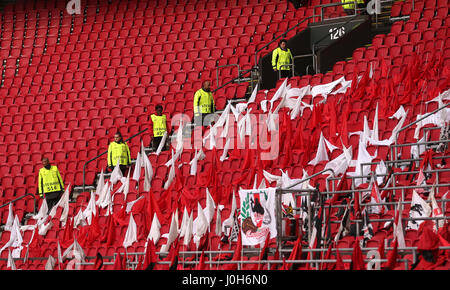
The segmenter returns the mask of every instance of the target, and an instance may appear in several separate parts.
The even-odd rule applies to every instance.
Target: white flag
[[[117,182],[123,178],[123,175],[121,170],[120,169],[120,157],[117,161],[117,163],[112,172],[110,177],[110,181],[113,185],[117,183]]]
[[[409,229],[418,230],[420,225],[420,224],[424,221],[417,218],[425,217],[429,217],[431,213],[431,209],[429,205],[422,199],[416,191],[417,190],[413,190],[411,205],[409,213],[409,218],[413,218],[418,220],[409,220],[406,229]]]
[[[9,210],[7,220],[5,226],[4,225],[5,230],[11,230],[12,227],[14,222],[14,217],[12,205],[12,201],[10,204],[9,202]]]
[[[8,254],[7,267],[8,267],[12,270],[17,270],[16,266],[11,253],[10,249],[8,250]]]
[[[151,182],[154,174],[152,165],[150,161],[150,160],[146,154],[141,154],[141,158],[143,159],[144,169],[144,191],[149,191],[151,187]]]
[[[190,213],[189,218],[184,236],[183,244],[187,246],[190,242],[192,238],[193,232],[193,212]]]
[[[403,212],[402,197],[399,201],[397,208],[398,209],[397,212],[398,219],[396,224],[394,224],[394,229],[393,234],[395,239],[397,239],[399,248],[403,248],[405,247],[405,243],[403,227],[402,222],[402,210]]]
[[[220,236],[222,233],[222,226],[221,217],[220,208],[219,205],[216,209],[216,215],[215,230],[215,234],[220,237]]]
[[[19,223],[17,215],[16,215],[14,219],[13,224],[10,230],[10,238],[8,242],[0,249],[0,254],[2,253],[4,249],[9,248],[7,247],[18,248],[21,252],[23,239],[20,230],[20,223]]]
[[[435,185],[433,185],[430,192],[429,199],[431,200],[432,210],[432,217],[437,217],[442,218],[438,220],[434,220],[434,229],[436,233],[440,228],[444,226],[444,216],[442,211],[440,207],[439,207],[435,198]]]
[[[189,220],[189,214],[185,206],[183,213],[183,215],[181,225],[179,231],[179,236],[183,238],[186,232],[187,227]]]
[[[45,270],[53,270],[56,263],[56,259],[53,256],[49,255],[48,259],[45,265]]]
[[[62,256],[62,259],[63,261],[68,258],[74,258],[82,262],[84,261],[86,256],[84,251],[75,238],[74,241],[64,252]]]
[[[207,232],[208,228],[208,223],[203,210],[200,204],[201,203],[198,203],[197,216],[193,223],[193,233],[194,241],[198,248],[201,237]]]
[[[230,213],[228,218],[224,220],[224,221],[222,224],[222,232],[223,232],[227,235],[229,235],[232,228],[234,224],[234,217],[237,207],[235,195],[235,193],[233,190],[232,199],[232,203]]]
[[[207,187],[206,188],[206,206],[204,210],[204,212],[208,225],[210,224],[213,219],[214,214],[216,206],[214,201]]]
[[[123,245],[124,248],[127,248],[137,241],[137,227],[133,217],[133,216],[132,212],[130,215],[129,224],[124,238]]]
[[[93,191],[92,190],[91,193],[90,199],[86,208],[83,212],[83,216],[85,220],[86,219],[88,224],[90,225],[91,223],[92,215],[96,215],[95,195]]]
[[[136,161],[135,163],[134,170],[132,178],[134,180],[137,182],[139,182],[141,174],[141,162],[142,164],[140,152],[138,152],[137,155]]]
[[[166,244],[161,247],[161,252],[168,252],[169,248],[170,250],[170,245],[175,241],[178,236],[178,219],[175,213],[173,213],[172,216],[171,222],[168,235],[167,233],[162,236],[167,238],[167,240]]]
[[[173,153],[173,149],[172,151],[172,157],[170,161],[169,159],[170,164],[169,175],[168,173],[168,178],[164,185],[164,189],[167,190],[172,182],[175,176],[175,161]]]
[[[161,152],[163,147],[166,142],[166,140],[168,136],[167,130],[165,133],[164,131],[164,134],[161,140],[156,152],[156,155],[159,155]]]
[[[99,179],[97,183],[96,192],[95,190],[96,195],[100,195],[102,191],[104,186],[105,186],[104,173],[104,172],[102,167],[101,173]]]
[[[148,235],[147,238],[148,239],[152,240],[155,245],[158,243],[160,236],[160,231],[161,225],[155,212],[154,214],[150,230]]]
[[[37,214],[32,216],[32,218],[38,221],[38,223],[40,223],[47,218],[48,214],[48,207],[45,197],[42,201],[40,208]]]
[[[339,148],[333,145],[323,136],[323,132],[321,132],[319,143],[315,158],[308,163],[308,164],[313,165],[315,165],[322,161],[327,160],[329,160],[326,148],[331,152],[332,152],[336,149],[338,149]]]

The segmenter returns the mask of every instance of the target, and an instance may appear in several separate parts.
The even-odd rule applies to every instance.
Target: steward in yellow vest
[[[291,66],[285,66],[293,63],[293,56],[290,50],[287,46],[287,40],[283,39],[279,42],[279,47],[278,47],[273,51],[272,56],[272,66],[275,72],[276,71],[280,71],[281,75],[281,79],[282,78],[288,77],[291,73]]]
[[[109,144],[108,150],[108,154],[107,158],[108,166],[112,171],[119,161],[120,169],[124,175],[131,163],[130,151],[128,146],[126,142],[124,142],[121,133],[117,132],[114,137],[114,141]]]
[[[353,0],[341,0],[341,3],[343,3],[342,7],[344,10],[348,15],[352,15],[355,14],[355,7],[354,5],[355,1]],[[365,6],[365,1],[363,0],[356,0],[357,6],[359,8],[364,8]]]
[[[167,119],[166,115],[162,115],[163,108],[160,104],[155,107],[156,111],[156,114],[152,114],[151,117],[152,124],[153,130],[152,147],[154,152],[157,151],[157,150],[164,135],[164,133],[168,132],[168,128]],[[164,143],[163,150],[167,149],[166,147]]]
[[[197,90],[194,96],[194,116],[196,120],[196,124],[201,121],[203,126],[203,121],[206,115],[210,114],[215,112],[215,104],[214,100],[213,95],[210,88],[210,82],[206,80],[203,84],[201,89]]]
[[[42,161],[43,167],[39,170],[38,183],[38,191],[41,198],[45,197],[47,204],[48,208],[48,212],[50,212],[51,208],[58,202],[64,190],[64,184],[57,166],[52,166],[50,163],[48,158],[43,158]]]

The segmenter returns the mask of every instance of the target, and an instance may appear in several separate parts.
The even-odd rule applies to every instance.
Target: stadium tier
[[[350,51],[350,57],[336,61],[330,70],[277,79],[275,87],[260,89],[257,80],[243,78],[241,72],[258,71],[255,53],[262,57],[277,48],[279,38],[292,39],[313,24],[349,18],[339,1],[311,0],[296,9],[290,1],[273,0],[219,1],[162,1],[114,0],[80,1],[80,13],[68,14],[66,1],[16,1],[3,5],[0,22],[0,117],[1,121],[0,142],[0,207],[0,269],[147,269],[225,269],[232,270],[289,269],[320,270],[345,269],[358,270],[376,267],[383,269],[449,269],[450,231],[448,224],[450,173],[448,154],[450,107],[450,56],[448,0],[413,0],[384,3],[387,33],[374,34],[369,43]],[[61,171],[65,191],[56,206],[48,213],[45,200],[38,195],[38,174],[44,156]],[[206,79],[212,81],[217,121],[208,127],[194,126],[194,95]],[[173,124],[169,150],[152,151],[151,115],[159,103]],[[132,163],[126,175],[117,168],[108,171],[106,151],[116,132],[121,131],[129,146]],[[376,251],[378,266],[374,265],[368,254]],[[372,23],[376,17],[361,10],[354,13],[366,15]],[[432,262],[422,251],[433,252]]]

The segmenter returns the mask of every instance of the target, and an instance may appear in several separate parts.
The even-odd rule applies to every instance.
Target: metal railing
[[[36,211],[36,196],[34,194],[28,193],[24,195],[10,201],[2,205],[0,205],[0,209],[1,208],[8,206],[11,203],[13,203],[17,201],[26,197],[31,196],[33,199],[33,212],[35,215]]]
[[[397,140],[400,133],[405,130],[409,128],[434,114],[440,111],[445,108],[447,108],[450,104],[450,103],[448,103],[431,112],[426,114],[420,118],[403,127],[396,132],[395,140],[395,144],[394,147],[396,148],[398,144],[397,145]],[[398,156],[398,154],[397,150],[394,150],[393,154],[391,154],[391,158],[394,158],[391,160],[397,160]]]
[[[212,269],[220,269],[219,266],[236,264],[239,271],[247,264],[262,265],[267,264],[267,270],[274,269],[276,265],[280,266],[284,263],[289,264],[310,264],[317,269],[321,269],[324,264],[333,263],[337,261],[335,258],[328,259],[322,258],[328,250],[327,248],[320,248],[316,249],[304,248],[301,252],[311,254],[312,259],[294,259],[296,260],[287,259],[283,260],[279,259],[247,260],[234,261],[226,260],[214,260],[210,259],[203,262]],[[145,254],[144,252],[128,252],[126,253],[118,253],[113,256],[103,256],[104,260],[103,265],[113,266],[118,255],[122,255],[126,262],[126,269],[136,269],[141,259]],[[402,257],[408,254],[412,254],[411,260],[412,264],[417,263],[417,247],[406,246],[397,248],[399,256],[397,258],[397,265],[405,264],[405,270],[410,270],[409,259]],[[180,251],[178,256],[183,258],[178,260],[178,264],[184,267],[195,266],[199,264],[199,259],[202,251]],[[338,250],[342,257],[342,262],[351,264],[352,260],[350,256],[354,250],[353,248],[343,247],[330,249],[333,256]],[[367,267],[372,265],[370,262],[374,260],[373,251],[379,251],[379,248],[371,247],[361,247],[362,254]],[[255,249],[243,248],[240,255],[247,257],[255,257],[260,255],[262,249]],[[234,250],[214,251],[204,251],[204,255],[213,256],[223,254],[233,254]],[[84,261],[75,263],[78,266],[93,266],[95,262],[89,262],[97,257],[87,256]],[[169,266],[171,261],[158,260],[155,265],[162,265]],[[385,256],[393,249],[392,245],[383,247]],[[279,252],[280,256],[284,254],[288,254],[292,249],[281,249]],[[273,248],[268,248],[268,256],[274,256],[275,252]],[[439,246],[439,250],[450,250],[449,246]],[[168,253],[156,252],[157,256],[165,257]],[[378,259],[377,262],[382,263],[387,261],[386,257],[385,259]],[[196,256],[196,260],[185,260],[185,258],[190,258]],[[382,267],[376,267],[375,270],[380,270]],[[20,257],[13,260],[22,260]],[[0,258],[0,260],[8,260],[5,258]],[[47,260],[47,258],[42,258],[39,260]],[[313,257],[317,255],[321,257]],[[104,261],[109,260],[109,262]]]
[[[219,82],[219,69],[221,68],[228,67],[232,67],[237,66],[238,70],[238,76],[241,76],[241,72],[240,65],[238,64],[227,64],[229,65],[225,65],[217,66],[216,69],[216,79],[217,87],[220,87]],[[240,83],[240,77],[238,80],[238,83]]]
[[[316,15],[312,15],[302,19],[301,21],[292,27],[290,28],[280,35],[273,39],[262,47],[256,50],[254,56],[255,61],[255,65],[257,69],[259,68],[258,63],[258,55],[259,53],[267,48],[273,43],[278,40],[282,38],[285,38],[287,34],[291,31],[295,29],[306,21],[310,19],[315,19],[313,18],[317,16]]]
[[[98,159],[99,158],[108,153],[108,150],[105,151],[95,157],[90,159],[91,160],[86,161],[84,165],[83,166],[83,191],[85,191],[85,189],[86,183],[85,185],[86,179],[85,181],[86,173],[86,166],[91,162]],[[148,128],[144,129],[139,132],[126,139],[125,142],[127,142],[131,140],[135,137],[140,135],[148,130]]]

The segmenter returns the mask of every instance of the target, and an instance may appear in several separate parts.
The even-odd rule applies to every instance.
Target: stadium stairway
[[[346,62],[342,71],[339,71],[339,65],[336,64],[332,74],[297,77],[289,79],[289,83],[296,88],[301,88],[305,85],[309,84],[313,86],[322,84],[326,84],[343,76],[348,80],[359,74],[368,71],[368,62],[377,62],[374,73],[378,78],[382,73],[380,62],[384,61],[389,62],[388,66],[397,72],[401,71],[400,61],[407,58],[410,59],[412,55],[406,54],[400,60],[398,54],[394,56],[395,49],[383,49],[395,47],[400,43],[401,39],[400,35],[406,27],[406,22],[401,25],[395,25],[395,29],[400,28],[400,32],[396,34],[393,42],[388,42],[388,36],[379,36],[374,42],[382,40],[381,44],[378,42],[373,49],[363,48],[360,58],[355,57],[350,61]],[[116,228],[117,239],[113,244],[108,246],[100,243],[83,244],[86,252],[90,257],[94,257],[96,253],[100,253],[106,257],[111,257],[114,262],[114,254],[123,252],[124,248],[120,245],[125,235],[127,220],[120,220],[124,223]],[[50,255],[56,256],[57,252],[57,238],[63,236],[65,230],[59,222],[59,218],[61,215],[61,209],[58,209],[56,216],[52,220],[56,226],[48,232],[44,239],[39,240],[39,243],[43,242],[41,246],[45,245],[39,253],[30,256],[45,259]],[[373,104],[364,100],[352,103],[349,109],[349,125],[350,132],[361,128],[361,121],[357,124],[359,120],[366,115],[369,120],[373,120],[374,110]],[[439,45],[445,44],[445,39],[440,31],[442,27],[448,30],[448,25],[444,26],[444,22],[446,18],[442,18],[440,26],[435,27],[433,36],[437,37],[436,43],[431,46],[428,42],[431,38],[424,41],[410,37],[415,34],[412,31],[408,33],[410,44],[421,49],[419,51],[422,60],[426,59],[426,55],[432,55],[428,52],[438,51]],[[242,167],[247,166],[244,156],[240,156],[237,158],[231,158],[223,163],[224,170],[220,175],[223,184],[229,184],[233,180],[242,178]],[[279,169],[284,169],[293,175],[289,177],[302,178],[302,167],[294,164],[299,164],[301,155],[294,153],[293,158],[287,167],[281,166],[284,161],[277,160],[277,164],[268,170],[273,174],[279,174]],[[415,121],[413,117],[423,113],[432,111],[438,105],[436,101],[427,104],[421,102],[417,104],[405,104],[405,108],[410,112],[414,112],[413,115],[408,115],[407,122]],[[167,152],[158,157],[150,155],[151,162],[155,165],[156,176],[167,177],[167,168],[163,164],[171,157]],[[80,209],[85,209],[89,199],[89,191],[77,197],[76,203],[71,204],[69,212],[69,217],[74,217]],[[117,202],[114,206],[114,212],[119,212],[118,210],[127,202],[132,202],[137,198],[138,192],[131,190],[126,199],[123,194],[117,193],[115,197]],[[263,91],[258,91],[257,98],[255,110],[262,113],[261,107],[258,105],[264,100],[270,99],[276,91],[276,89],[267,92]],[[386,120],[385,124],[380,126],[382,138],[389,137],[396,123]],[[213,158],[210,150],[205,151],[207,158],[201,165],[199,172],[208,173],[210,169]],[[343,238],[339,246],[341,250],[350,249],[353,244],[354,247],[354,239],[350,236]],[[155,177],[154,182],[155,192],[159,198],[163,192],[161,189],[164,183],[164,179]],[[144,249],[143,238],[138,242],[128,249],[128,253],[136,252],[142,254]],[[37,262],[19,264],[18,267],[41,268],[45,267],[42,260]],[[404,143],[415,141],[412,130],[406,130],[405,135],[400,141]],[[304,166],[309,174],[316,173],[323,169],[323,163],[316,166]],[[138,224],[139,232],[142,232],[145,224],[143,215],[136,214],[135,218]],[[381,240],[381,238],[391,237],[392,232],[386,232],[380,231],[381,235],[377,233],[374,237],[374,242]],[[107,224],[107,218],[105,218],[105,212],[101,209],[99,219],[99,223],[104,229]],[[435,81],[432,85],[436,88],[446,84],[444,75],[440,79]],[[194,152],[190,152],[186,151],[182,158],[183,162],[189,162],[192,158]],[[312,111],[307,109],[302,117],[305,122],[311,121]],[[321,99],[308,96],[305,99],[308,103],[316,105]],[[380,160],[385,160],[388,151],[379,149],[377,152]],[[1,236],[2,246],[8,241],[9,236],[7,231],[4,231]],[[130,255],[127,255],[129,265],[137,265],[137,260]],[[31,240],[30,231],[25,231],[24,246]],[[246,188],[252,185],[252,178],[244,181],[240,184]],[[356,70],[351,69],[357,59],[361,62],[361,68]],[[161,229],[161,233],[167,233],[170,225],[165,223]],[[311,183],[327,181],[324,176],[320,176]],[[445,201],[440,200],[444,192],[439,189],[438,201],[445,205]],[[430,88],[431,93],[424,98],[429,101],[436,91]],[[350,144],[357,148],[356,138],[350,138]],[[195,184],[193,178],[186,177],[189,181],[185,180],[186,184]],[[314,155],[314,150],[303,160],[309,161]],[[431,136],[432,140],[440,140],[435,131]],[[410,174],[417,173],[417,171],[404,170],[402,174]],[[4,263],[7,257],[6,251],[3,251],[1,258]],[[345,263],[349,263],[351,257],[347,254],[344,258]],[[337,95],[333,97],[329,96],[330,101],[335,100],[343,95]],[[300,125],[299,120],[295,120],[292,125],[296,127]],[[186,172],[186,167],[182,167],[183,176],[189,176]],[[374,154],[376,148],[368,148],[370,154]],[[218,244],[219,237],[214,237],[214,246]],[[409,155],[408,150],[404,150],[401,157]],[[377,52],[383,52],[374,56],[372,53],[375,48]],[[448,206],[443,209],[446,215],[448,215]],[[229,212],[229,207],[223,213],[225,217]],[[285,250],[286,257],[289,257],[290,250]],[[392,220],[392,215],[386,215],[385,218]],[[202,196],[201,202],[202,206],[206,203]],[[442,63],[448,63],[448,59],[444,58]],[[270,247],[275,250],[275,245],[273,242]],[[404,89],[402,89],[399,96],[403,96]],[[105,267],[114,266],[112,262]],[[413,245],[417,239],[413,239],[411,243]],[[242,259],[247,261],[251,259],[246,257]],[[12,111],[14,109],[13,103],[11,104]],[[372,243],[375,247],[379,243]],[[86,265],[87,269],[93,265]],[[335,152],[332,156],[332,158],[336,157]],[[203,196],[203,187],[200,195]],[[34,249],[36,252],[36,244],[34,244]],[[7,268],[5,263],[2,268]],[[277,263],[283,263],[277,259]],[[394,25],[391,30],[393,34]],[[12,158],[19,158],[17,155]],[[417,25],[419,21],[413,23]],[[414,238],[413,233],[410,238]],[[386,248],[388,251],[392,248]],[[370,125],[374,124],[369,121]]]

